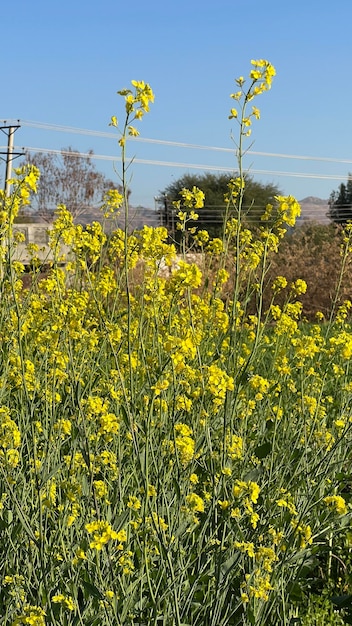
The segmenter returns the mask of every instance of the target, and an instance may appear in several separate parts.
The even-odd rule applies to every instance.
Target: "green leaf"
[[[268,456],[272,450],[272,446],[271,442],[265,442],[265,443],[257,447],[254,451],[255,455],[258,459],[262,459]]]
[[[289,597],[291,601],[299,602],[302,603],[303,599],[303,595],[301,586],[297,581],[293,583],[288,587],[288,597]]]
[[[82,580],[82,584],[86,591],[92,596],[97,598],[101,600],[105,598],[104,597],[102,593],[91,583],[87,581]]]
[[[177,479],[173,479],[173,486],[174,488],[178,499],[180,499],[181,495],[180,489],[179,482]]]
[[[39,487],[40,489],[44,487],[51,478],[59,472],[60,469],[61,471],[61,464],[57,464],[49,473],[44,476],[42,476],[40,482]]]
[[[220,569],[221,575],[220,579],[220,583],[223,583],[224,579],[228,576],[229,572],[233,569],[234,565],[238,562],[239,559],[238,554],[234,554],[223,563],[222,564]]]
[[[343,594],[345,595],[337,596],[333,596],[331,599],[332,603],[339,608],[339,609],[349,607],[352,611],[352,594]]]

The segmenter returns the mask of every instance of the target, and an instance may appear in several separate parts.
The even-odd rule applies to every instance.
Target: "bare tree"
[[[59,203],[63,203],[72,214],[75,221],[99,206],[106,191],[110,189],[120,189],[119,185],[108,179],[101,172],[97,171],[92,160],[94,153],[91,149],[88,156],[82,154],[78,151],[69,147],[61,150],[61,154],[46,154],[38,153],[26,155],[26,161],[38,167],[41,173],[37,192],[31,199],[30,207],[26,209],[26,216],[31,215],[49,222],[53,219],[55,209]]]

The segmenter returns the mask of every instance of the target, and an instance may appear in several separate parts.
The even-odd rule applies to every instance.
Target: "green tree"
[[[350,172],[348,176],[347,184],[341,183],[337,191],[333,191],[330,195],[328,217],[334,222],[338,224],[344,224],[352,219],[352,174]]]
[[[195,225],[200,229],[206,229],[212,237],[221,236],[225,209],[225,202],[224,197],[228,190],[228,182],[237,175],[204,173],[206,174],[187,174],[169,184],[161,193],[159,200],[162,222],[168,229],[172,237],[176,235],[175,231],[177,218],[172,203],[180,199],[180,191],[184,188],[192,189],[195,185],[205,193],[205,207],[198,211],[199,218]],[[280,190],[273,184],[265,184],[255,181],[247,175],[244,195],[243,214],[249,224],[258,224],[267,204],[275,202],[274,197],[281,194]]]
[[[79,221],[87,214],[98,207],[102,201],[103,194],[108,190],[119,188],[114,182],[108,179],[102,173],[97,170],[93,161],[93,150],[89,151],[88,156],[82,154],[78,151],[69,147],[61,150],[61,154],[48,154],[38,153],[26,155],[26,161],[37,167],[41,173],[36,194],[32,196],[30,207],[26,207],[26,215],[21,217],[36,217],[48,222],[52,221],[56,207],[59,203],[63,203],[72,214],[75,221]]]

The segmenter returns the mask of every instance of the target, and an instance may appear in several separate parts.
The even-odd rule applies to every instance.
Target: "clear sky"
[[[1,77],[0,120],[19,120],[24,123],[15,135],[15,147],[58,149],[70,146],[82,152],[92,149],[96,154],[111,156],[110,160],[96,160],[97,167],[110,178],[117,178],[114,169],[119,170],[117,139],[32,127],[29,122],[113,133],[108,125],[112,115],[123,118],[123,101],[115,92],[130,85],[131,78],[149,82],[156,96],[149,114],[138,124],[142,138],[234,149],[231,132],[236,136],[236,123],[227,117],[233,103],[228,95],[235,90],[234,78],[249,73],[251,59],[266,58],[276,67],[277,73],[271,90],[258,98],[255,104],[261,109],[261,119],[254,122],[252,151],[269,153],[269,156],[249,155],[246,162],[256,180],[276,183],[285,194],[295,195],[299,200],[311,195],[327,199],[352,170],[352,92],[351,69],[352,51],[349,29],[352,19],[352,0],[337,0],[333,3],[316,0],[211,0],[136,0],[129,2],[118,0],[85,1],[81,0],[17,0],[1,13]],[[203,172],[191,168],[190,164],[236,169],[235,153],[187,148],[136,141],[129,145],[129,154],[139,159],[187,164],[183,167],[134,163],[131,184],[133,205],[154,206],[154,197],[172,181],[187,172]],[[273,154],[293,155],[329,159],[323,160],[277,158]],[[0,144],[4,151],[7,137],[1,133]],[[0,173],[3,180],[5,167],[1,162]]]

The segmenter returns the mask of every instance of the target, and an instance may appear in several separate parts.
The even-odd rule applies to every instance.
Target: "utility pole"
[[[10,195],[10,187],[9,180],[11,179],[12,169],[12,161],[16,158],[20,156],[24,156],[24,152],[14,152],[14,135],[16,131],[20,128],[20,125],[6,124],[6,121],[4,121],[4,125],[0,126],[0,130],[6,135],[8,140],[7,145],[7,151],[0,151],[0,158],[2,160],[6,162],[5,183],[4,189],[6,198]],[[1,155],[5,155],[4,159]]]

